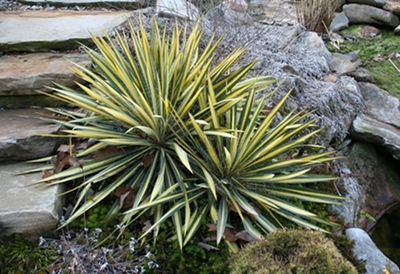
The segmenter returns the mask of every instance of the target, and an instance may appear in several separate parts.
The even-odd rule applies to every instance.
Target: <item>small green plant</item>
[[[285,218],[307,228],[319,228],[311,222],[333,224],[291,203],[290,199],[321,203],[337,203],[339,197],[295,186],[299,185],[333,180],[331,176],[310,174],[310,169],[336,158],[329,152],[318,152],[322,147],[306,143],[318,132],[313,121],[307,121],[308,113],[290,113],[281,119],[277,115],[290,93],[271,109],[264,109],[264,103],[272,93],[263,94],[266,87],[274,81],[268,76],[245,79],[245,75],[256,62],[234,69],[233,64],[242,56],[244,48],[237,48],[215,65],[214,56],[218,41],[214,44],[213,37],[205,47],[200,48],[199,43],[202,37],[199,23],[193,26],[191,32],[187,34],[188,26],[179,27],[176,21],[171,37],[159,30],[155,20],[149,35],[141,23],[137,31],[131,24],[130,34],[117,32],[115,37],[93,38],[98,50],[86,49],[94,64],[94,70],[78,67],[73,71],[86,82],[77,89],[58,86],[50,96],[78,107],[78,110],[56,110],[64,119],[53,121],[65,127],[64,133],[80,141],[60,148],[57,155],[51,158],[52,165],[44,167],[46,176],[38,182],[51,185],[82,180],[68,192],[76,190],[79,194],[74,208],[64,227],[109,197],[118,196],[109,214],[123,211],[123,218],[117,230],[121,231],[145,216],[152,217],[142,237],[151,232],[156,240],[162,224],[168,220],[174,224],[173,237],[182,249],[194,236],[203,220],[208,216],[217,229],[217,245],[225,236],[225,231],[234,220],[238,220],[238,230],[243,229],[253,237],[257,238],[282,226],[279,219]],[[50,161],[49,157],[38,161]]]
[[[332,240],[328,239],[323,233],[317,231],[301,230],[279,230],[266,236],[265,240],[261,240],[248,244],[237,253],[232,255],[230,259],[231,274],[244,274],[248,273],[267,274],[271,273],[278,274],[292,273],[303,274],[314,274],[318,273],[331,274],[356,274],[357,272],[354,266],[341,255]]]
[[[208,251],[201,247],[196,243],[192,241],[184,247],[182,252],[177,242],[171,242],[162,244],[161,241],[156,244],[155,253],[157,258],[157,262],[165,273],[174,273],[178,274],[183,273],[191,273],[194,269],[197,274],[228,274],[229,270],[227,262],[230,255],[229,249],[227,245],[221,245],[218,250],[212,250]],[[155,273],[161,273],[156,270]]]
[[[31,274],[48,273],[48,266],[58,258],[58,255],[56,249],[50,248],[40,248],[37,243],[32,242],[19,235],[14,235],[7,239],[0,240],[0,265],[1,267],[0,272],[4,273],[12,274],[27,273]]]

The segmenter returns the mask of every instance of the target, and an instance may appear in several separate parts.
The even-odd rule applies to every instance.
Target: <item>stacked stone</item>
[[[331,30],[336,31],[346,27],[349,24],[369,24],[393,28],[396,33],[400,33],[400,1],[390,0],[347,0],[347,2],[342,8],[342,12],[336,16],[334,22],[331,26]]]

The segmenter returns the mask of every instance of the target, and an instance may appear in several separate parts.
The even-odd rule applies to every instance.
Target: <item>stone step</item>
[[[91,33],[97,36],[101,36],[125,22],[132,12],[127,11],[82,11],[60,10],[46,11],[40,10],[38,11],[12,11],[0,12],[0,52],[36,52],[54,50],[58,50],[75,49],[79,47],[79,42],[87,45],[91,45]]]
[[[59,138],[37,136],[40,134],[49,134],[58,132],[61,126],[49,123],[43,120],[44,117],[51,117],[51,113],[49,111],[42,109],[14,109],[8,110],[0,111],[0,161],[19,161],[35,159],[51,155],[65,139]]]
[[[37,90],[46,91],[50,90],[44,87],[54,87],[54,81],[68,87],[74,87],[79,80],[70,69],[72,62],[86,68],[90,67],[92,63],[88,55],[83,53],[31,53],[29,54],[19,54],[5,55],[0,58],[0,108],[6,109],[15,108],[28,108],[32,106],[51,106],[58,105],[61,103],[53,100],[49,97],[38,93]]]
[[[62,213],[63,198],[56,196],[63,192],[63,186],[59,185],[50,187],[45,185],[31,185],[42,177],[41,173],[37,173],[17,176],[15,174],[19,172],[34,168],[35,166],[23,163],[0,163],[0,191],[1,195],[0,204],[0,236],[7,236],[16,233],[22,233],[36,240],[40,236],[51,236],[55,230],[59,217],[59,213]]]
[[[109,8],[137,9],[143,7],[146,1],[144,0],[108,0],[104,1],[94,0],[20,0],[19,2],[26,4],[37,5],[46,5],[63,7],[76,6],[82,7],[83,6],[97,6]]]

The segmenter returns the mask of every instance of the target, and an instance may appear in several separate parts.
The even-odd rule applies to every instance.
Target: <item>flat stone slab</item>
[[[352,136],[356,139],[376,144],[382,147],[392,155],[395,159],[400,160],[400,129],[385,123],[383,123],[366,115],[359,115],[353,122],[352,126],[350,130]]]
[[[39,158],[51,155],[63,140],[62,138],[58,138],[37,136],[39,134],[48,134],[55,133],[60,129],[59,125],[49,123],[40,119],[43,117],[50,117],[51,113],[42,109],[14,109],[12,110],[8,110],[0,111],[0,161],[6,161],[27,160]]]
[[[55,87],[54,82],[70,87],[75,86],[75,82],[79,80],[70,69],[72,62],[86,68],[90,67],[92,63],[90,57],[86,54],[75,53],[71,54],[34,53],[30,54],[26,54],[6,55],[0,58],[0,96],[19,95],[38,95],[37,90],[49,91],[45,86]]]
[[[91,44],[90,32],[97,36],[102,36],[105,32],[109,32],[114,28],[125,22],[132,12],[120,11],[88,11],[54,10],[52,11],[20,11],[0,12],[0,52],[13,52],[17,51],[34,52],[62,49],[75,49],[79,47],[79,42],[87,45]]]
[[[53,186],[40,185],[30,186],[42,177],[41,173],[14,176],[18,172],[30,169],[36,166],[23,163],[4,163],[0,165],[0,191],[1,195],[0,204],[0,223],[2,227],[0,235],[9,235],[15,233],[21,233],[37,239],[40,236],[50,235],[55,231],[57,223],[59,219],[59,212],[62,212],[62,197],[56,197],[61,193],[63,189],[61,185]]]
[[[144,3],[144,0],[108,0],[104,1],[94,0],[20,0],[21,3],[33,4],[37,5],[40,4],[44,5],[48,4],[54,6],[84,6],[91,5],[102,6],[111,8],[120,7],[126,9],[136,9],[142,7]]]

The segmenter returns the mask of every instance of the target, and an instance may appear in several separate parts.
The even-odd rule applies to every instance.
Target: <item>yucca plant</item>
[[[217,242],[221,241],[232,214],[238,215],[246,231],[256,238],[261,238],[262,234],[274,231],[281,226],[279,219],[284,218],[304,227],[315,229],[320,229],[314,223],[333,224],[328,221],[291,203],[289,199],[319,203],[332,204],[337,203],[337,196],[319,192],[302,186],[304,184],[330,181],[335,178],[322,174],[308,174],[311,168],[334,159],[331,152],[313,153],[311,151],[320,150],[320,146],[307,144],[307,140],[321,130],[315,129],[304,135],[304,130],[315,127],[315,121],[304,122],[309,113],[290,113],[277,122],[276,114],[290,94],[289,92],[268,114],[263,114],[264,100],[255,100],[255,93],[253,89],[242,104],[237,104],[222,115],[217,116],[213,108],[214,102],[213,95],[209,97],[212,119],[208,126],[212,129],[223,126],[232,133],[232,137],[212,136],[204,134],[202,128],[196,124],[194,118],[190,117],[198,134],[187,142],[179,138],[178,143],[194,158],[196,163],[201,163],[201,170],[198,174],[203,183],[196,186],[205,188],[208,192],[209,202],[205,207],[207,212],[211,212],[212,219],[217,225]],[[257,225],[256,229],[253,224]]]
[[[64,154],[68,158],[52,157],[53,166],[46,167],[46,177],[37,183],[59,184],[79,179],[81,183],[70,191],[78,191],[79,195],[72,213],[65,226],[124,186],[130,189],[119,198],[130,195],[131,200],[127,205],[116,201],[112,212],[128,207],[123,213],[122,227],[130,225],[142,215],[153,216],[153,222],[144,235],[153,232],[156,239],[161,224],[170,219],[174,225],[174,237],[182,248],[193,236],[206,214],[211,214],[212,219],[218,226],[218,243],[229,220],[228,203],[232,203],[240,216],[246,230],[255,237],[259,237],[263,231],[273,231],[277,219],[267,219],[274,213],[281,215],[305,226],[312,226],[298,216],[318,220],[314,215],[290,205],[283,199],[289,197],[318,202],[331,203],[337,197],[289,187],[288,183],[302,183],[331,180],[333,178],[305,175],[309,167],[331,160],[328,152],[289,160],[281,158],[288,152],[300,146],[317,131],[293,140],[301,130],[311,126],[313,122],[301,123],[304,114],[291,114],[275,126],[272,122],[284,99],[268,116],[262,115],[263,98],[255,100],[256,95],[274,81],[268,76],[247,79],[243,78],[255,62],[233,70],[234,63],[242,56],[244,48],[237,48],[215,65],[214,54],[219,41],[212,37],[205,47],[199,47],[202,36],[199,24],[195,24],[189,34],[187,26],[180,28],[176,22],[170,37],[165,29],[161,33],[154,19],[149,36],[142,24],[136,29],[130,24],[130,34],[119,32],[114,37],[92,38],[99,51],[84,48],[94,62],[93,70],[77,66],[73,70],[85,83],[74,89],[59,85],[50,96],[81,108],[77,110],[54,110],[65,118],[54,121],[67,128],[63,131],[71,138],[95,140],[95,144],[75,152],[72,144]],[[89,198],[90,192],[99,182],[106,185]],[[253,227],[253,223],[260,224],[261,233]]]

